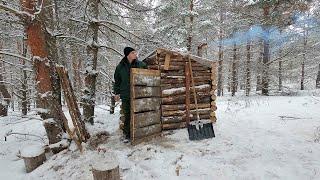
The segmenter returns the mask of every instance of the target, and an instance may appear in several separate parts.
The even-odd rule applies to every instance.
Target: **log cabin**
[[[195,87],[198,106],[198,110],[201,120],[211,120],[214,124],[217,120],[215,112],[217,108],[216,103],[216,97],[215,93],[217,86],[216,75],[217,77],[217,62],[213,61],[197,56],[183,53],[166,49],[159,48],[147,55],[142,61],[148,65],[148,69],[132,69],[131,72],[131,118],[131,141],[138,143],[144,141],[145,137],[152,137],[158,135],[164,130],[172,130],[186,127],[186,122],[196,120],[196,108],[192,89],[189,64],[190,61]]]

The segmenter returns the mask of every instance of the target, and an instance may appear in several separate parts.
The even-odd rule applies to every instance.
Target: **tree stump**
[[[7,116],[8,114],[8,107],[0,102],[0,117],[3,116]]]
[[[25,148],[21,151],[21,157],[23,158],[25,165],[26,171],[27,173],[31,172],[38,167],[43,164],[46,159],[45,152],[44,148],[41,146],[33,145],[35,146],[29,146]]]
[[[119,166],[117,166],[112,169],[102,170],[102,171],[100,170],[92,169],[93,176],[94,180],[120,180]]]
[[[116,159],[114,154],[108,152],[105,154],[98,153],[92,160],[93,162],[91,166],[92,166],[92,170],[93,178],[95,180],[120,180],[119,164],[117,159]]]

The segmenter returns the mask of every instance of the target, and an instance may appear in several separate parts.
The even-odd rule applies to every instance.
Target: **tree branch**
[[[7,52],[0,50],[0,54],[6,55],[19,58],[22,59],[23,59],[29,62],[33,62],[32,61],[30,58],[27,58],[23,56],[16,54],[8,52]]]
[[[0,9],[2,9],[15,15],[21,19],[22,20],[26,22],[32,21],[33,20],[35,16],[29,13],[24,11],[20,11],[6,5],[2,4],[0,4]]]

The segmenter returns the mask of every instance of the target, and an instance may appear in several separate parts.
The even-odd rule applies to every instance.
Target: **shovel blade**
[[[215,135],[212,123],[204,123],[203,126],[198,126],[194,124],[188,124],[188,128],[189,140],[200,140],[207,139],[215,137]]]

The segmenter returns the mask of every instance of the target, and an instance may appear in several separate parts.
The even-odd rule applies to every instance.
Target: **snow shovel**
[[[188,56],[190,74],[191,76],[191,80],[193,92],[194,100],[196,108],[196,110],[197,120],[193,122],[190,123],[190,120],[187,120],[187,125],[189,137],[189,140],[201,140],[215,137],[215,135],[212,123],[211,121],[200,120],[200,116],[199,115],[197,99],[196,94],[194,79],[193,75],[192,66],[190,58],[190,56]],[[189,113],[187,113],[187,116],[189,116]]]

